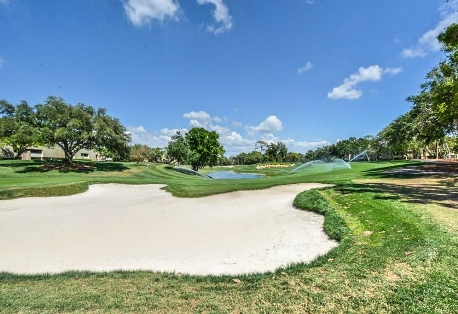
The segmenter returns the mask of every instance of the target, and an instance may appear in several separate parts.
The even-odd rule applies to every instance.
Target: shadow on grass
[[[95,171],[106,172],[121,172],[130,168],[121,163],[109,162],[91,162],[75,161],[71,166],[64,165],[64,163],[60,161],[37,161],[30,163],[1,163],[0,166],[5,167],[12,167],[17,168],[21,167],[22,169],[16,170],[16,173],[45,173],[54,170],[64,173],[90,173]]]
[[[422,179],[426,178],[435,179],[446,179],[452,177],[458,177],[458,163],[442,162],[435,162],[412,162],[406,165],[406,164],[395,165],[363,171],[364,177],[394,179]]]
[[[397,184],[383,183],[366,183],[364,184],[357,184],[343,185],[335,187],[336,190],[343,194],[362,193],[376,193],[373,199],[386,200],[396,200],[407,203],[414,204],[437,204],[449,208],[458,209],[458,187],[446,187],[439,185],[411,185],[409,186]]]
[[[35,160],[30,161],[14,160],[0,160],[0,167],[7,168],[7,167],[12,168],[17,168],[27,166],[32,166],[41,165],[45,163],[47,161]]]
[[[130,169],[129,168],[129,167],[121,163],[113,162],[94,162],[96,163],[91,163],[91,164],[95,170],[100,171],[119,172]]]

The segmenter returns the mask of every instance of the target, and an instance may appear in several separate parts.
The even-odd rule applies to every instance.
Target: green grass
[[[351,170],[345,169],[328,172],[316,172],[312,169],[291,174],[287,174],[285,169],[277,168],[257,170],[255,166],[237,166],[231,169],[236,172],[261,173],[267,176],[261,179],[238,179],[235,185],[233,180],[209,180],[196,176],[192,176],[170,170],[168,165],[143,163],[138,165],[130,163],[79,162],[77,163],[92,166],[92,170],[62,172],[58,170],[45,170],[46,162],[32,161],[0,161],[0,199],[6,199],[30,196],[53,196],[75,194],[84,191],[90,184],[103,183],[142,184],[167,184],[166,190],[179,197],[200,197],[218,193],[223,193],[240,190],[262,189],[278,185],[308,182],[330,183],[334,184],[347,183],[353,179],[372,175],[372,171],[378,172],[382,169],[401,166],[406,162],[362,163],[354,163]],[[202,169],[202,174],[211,171],[227,170],[227,168],[214,167]]]
[[[374,178],[382,179],[387,177],[401,181],[410,177],[383,174],[383,170],[403,166],[406,162],[354,163],[352,169],[325,173],[304,173],[282,176],[278,169],[265,178],[253,180],[207,180],[171,171],[162,165],[148,165],[120,164],[108,170],[95,166],[93,171],[60,173],[54,170],[42,174],[33,167],[40,167],[35,163],[14,163],[0,162],[0,195],[5,198],[32,195],[38,191],[43,195],[84,190],[88,184],[112,182],[136,184],[147,183],[167,183],[167,189],[179,197],[194,197],[242,189],[253,189],[298,182],[313,182],[334,183],[334,187],[300,193],[293,202],[296,207],[325,215],[324,229],[331,237],[340,240],[340,246],[309,264],[296,264],[272,273],[238,276],[240,284],[234,283],[231,276],[184,276],[146,271],[97,273],[71,272],[55,275],[17,275],[0,272],[0,312],[4,313],[125,312],[187,313],[192,312],[217,313],[458,313],[458,269],[456,265],[458,258],[458,230],[445,223],[458,220],[455,203],[448,204],[447,219],[437,219],[444,207],[430,194],[425,194],[425,202],[417,197],[411,197],[412,190],[389,184],[357,184],[351,180]],[[256,172],[254,167],[236,167],[235,171]],[[446,193],[456,193],[458,188],[448,186]],[[438,190],[431,193],[442,194],[444,190]]]

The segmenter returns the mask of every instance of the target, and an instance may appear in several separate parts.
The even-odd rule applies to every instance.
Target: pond
[[[244,173],[236,173],[232,171],[217,171],[219,172],[214,172],[206,173],[206,175],[207,175],[214,179],[237,179],[256,178],[260,178],[264,176],[260,174]]]

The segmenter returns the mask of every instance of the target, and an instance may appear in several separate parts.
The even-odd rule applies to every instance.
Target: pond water
[[[217,172],[213,172],[207,173],[205,174],[215,179],[236,179],[255,178],[260,178],[264,176],[259,174],[245,173],[236,173],[232,171],[219,171]]]

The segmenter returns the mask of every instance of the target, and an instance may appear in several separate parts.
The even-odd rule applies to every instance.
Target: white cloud
[[[305,141],[301,142],[297,142],[293,140],[288,146],[291,151],[296,152],[302,152],[304,153],[308,151],[308,150],[312,150],[326,146],[330,145],[332,144],[328,141],[324,140],[310,141],[312,142]]]
[[[144,26],[150,24],[151,20],[155,19],[161,22],[168,18],[174,20],[178,20],[178,15],[180,7],[178,3],[173,0],[127,0],[124,4],[124,9],[129,19],[133,25],[139,27]]]
[[[217,125],[210,125],[210,130],[217,132],[219,135],[223,135],[227,134],[231,132],[229,128],[223,126]]]
[[[207,113],[203,111],[196,112],[194,111],[190,111],[192,112],[185,113],[183,114],[183,118],[196,120],[200,122],[207,122],[211,121],[211,116]]]
[[[396,68],[386,68],[382,71],[385,73],[393,75],[397,74],[401,72],[402,72],[402,67],[398,67]]]
[[[0,4],[9,4],[9,0],[0,0]]]
[[[211,4],[215,5],[215,9],[213,12],[213,16],[217,24],[218,25],[207,25],[207,31],[211,32],[215,34],[219,34],[231,29],[232,29],[232,17],[229,13],[228,7],[223,3],[223,0],[197,0],[198,5]]]
[[[255,149],[255,144],[257,140],[262,140],[269,144],[281,142],[285,143],[290,151],[295,152],[304,153],[310,149],[314,149],[331,144],[327,141],[320,139],[310,142],[298,142],[291,138],[283,139],[271,133],[282,128],[280,120],[274,116],[270,116],[257,127],[253,127],[264,133],[257,139],[247,138],[242,134],[232,130],[228,127],[223,125],[215,125],[211,123],[215,119],[211,115],[203,111],[197,112],[192,111],[184,114],[190,119],[190,126],[203,122],[206,123],[203,127],[207,129],[218,133],[220,143],[225,147],[225,156],[234,156],[242,152],[249,153]],[[172,136],[179,130],[183,136],[188,130],[184,128],[173,129],[165,128],[158,131],[150,131],[141,126],[127,126],[128,131],[132,137],[132,144],[143,144],[152,147],[166,147],[170,141]]]
[[[244,125],[242,123],[235,121],[232,122],[232,127],[236,128],[240,128]]]
[[[231,132],[221,135],[219,141],[224,147],[226,152],[225,155],[228,156],[233,156],[238,154],[242,152],[250,152],[254,150],[255,145],[255,141],[246,139],[240,134],[234,131],[229,131]]]
[[[200,121],[195,119],[191,119],[189,123],[190,127],[192,128],[196,127],[197,128],[205,128],[206,126],[206,124],[205,124]]]
[[[218,123],[222,122],[222,119],[216,116],[213,117],[205,111],[201,111],[197,112],[196,111],[192,111],[187,113],[183,114],[183,118],[191,120],[189,123],[190,127],[200,127],[215,131],[220,134],[229,132],[228,128],[217,125],[214,125],[213,122],[217,122]]]
[[[274,143],[276,143],[280,141],[280,138],[271,133],[266,133],[268,134],[264,134],[261,136],[261,140],[269,144]]]
[[[426,56],[426,52],[421,48],[419,47],[415,47],[417,48],[407,48],[402,51],[402,55],[405,59],[406,58],[422,57]]]
[[[312,63],[311,62],[307,62],[303,67],[300,67],[297,71],[298,74],[300,74],[304,72],[308,71],[314,67]]]
[[[258,132],[273,132],[282,130],[283,126],[281,120],[280,120],[274,115],[268,117],[262,122],[257,126],[247,126],[246,129],[250,135],[254,135]]]
[[[406,58],[423,57],[429,52],[437,52],[442,48],[436,37],[450,25],[454,23],[458,23],[458,1],[454,0],[448,2],[444,4],[439,8],[441,19],[438,24],[434,28],[429,30],[420,37],[417,44],[413,47],[404,49],[402,52],[402,56]]]
[[[359,99],[362,95],[362,91],[354,88],[358,83],[366,81],[374,81],[372,82],[380,81],[384,73],[391,74],[393,75],[401,72],[403,68],[388,68],[384,69],[377,65],[373,65],[366,68],[362,67],[359,68],[357,73],[352,74],[349,78],[344,79],[344,83],[338,87],[334,87],[332,91],[327,94],[328,98],[335,99],[343,98],[350,99]]]
[[[151,147],[166,147],[171,139],[171,136],[175,135],[178,130],[183,134],[187,132],[187,129],[170,129],[166,128],[162,129],[158,132],[150,132],[146,130],[143,126],[127,126],[126,128],[132,137],[132,144],[142,144],[147,145]]]
[[[222,130],[220,126],[212,124],[214,123],[212,122],[217,122],[218,123],[222,121],[219,117],[215,116],[213,117],[209,114],[207,112],[203,111],[195,112],[197,111],[190,111],[192,112],[185,113],[183,114],[183,118],[188,119],[190,120],[189,124],[191,128],[194,127],[200,127],[208,129],[217,131],[218,130]]]
[[[128,127],[127,130],[133,134],[143,134],[147,133],[146,129],[142,126],[137,126],[139,127]]]
[[[172,129],[164,128],[160,130],[160,136],[163,137],[169,138],[169,139],[179,131],[183,134],[187,132],[187,129]]]
[[[0,58],[0,68],[3,67],[4,61],[4,60]]]

